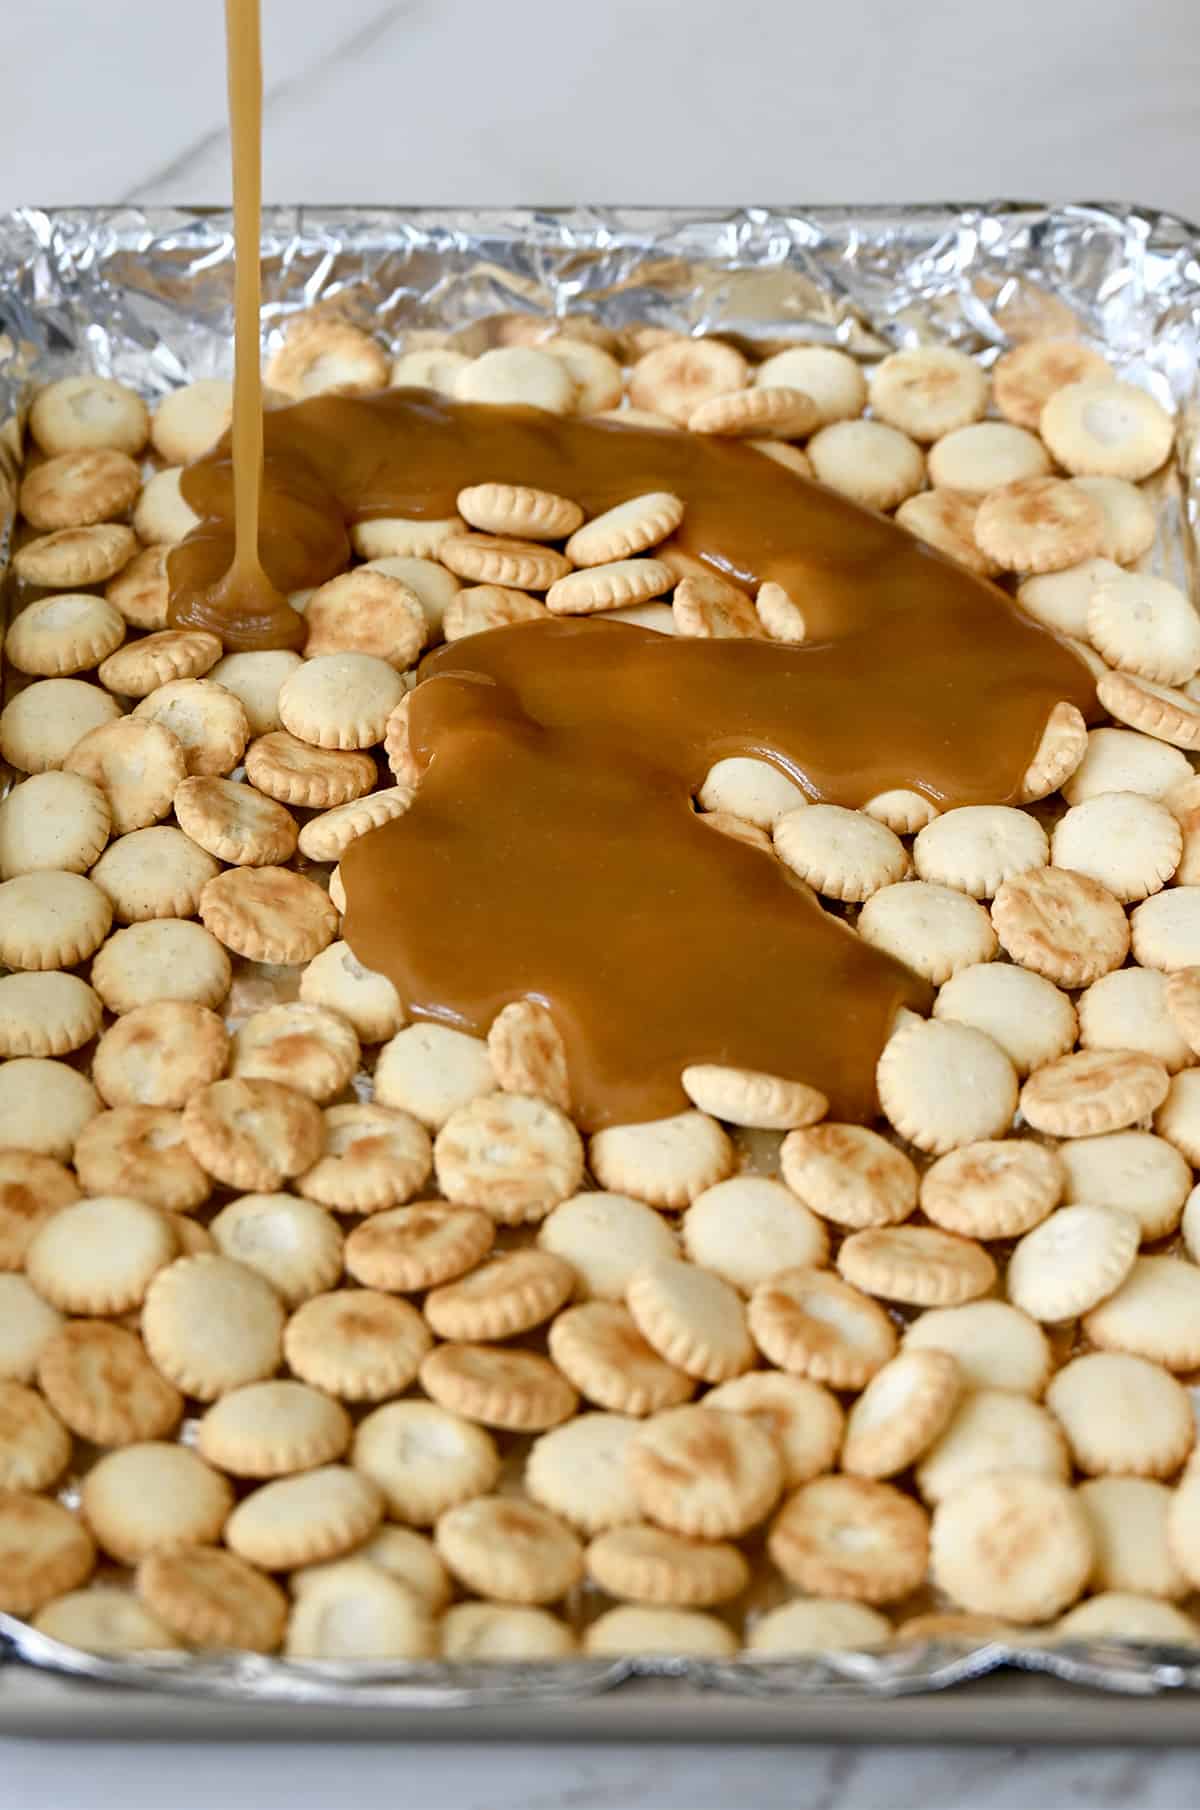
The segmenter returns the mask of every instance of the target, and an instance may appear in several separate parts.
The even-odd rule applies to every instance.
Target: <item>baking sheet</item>
[[[1156,484],[1160,529],[1153,564],[1196,595],[1200,484],[1196,427],[1200,402],[1200,231],[1172,217],[1133,207],[995,205],[960,207],[781,210],[571,210],[271,209],[263,219],[264,336],[271,347],[292,312],[327,305],[401,347],[409,333],[450,328],[469,350],[489,343],[498,314],[588,315],[613,328],[640,322],[734,338],[766,351],[797,343],[837,344],[869,361],[896,347],[929,341],[959,345],[989,361],[1012,342],[1040,332],[1083,334],[1180,416],[1179,458]],[[997,1702],[1006,1739],[1083,1738],[1063,1730],[1111,1731],[1111,1707],[1071,1685],[1142,1698],[1121,1708],[1122,1738],[1187,1739],[1200,1682],[1200,1653],[1104,1643],[908,1649],[787,1661],[652,1659],[485,1666],[300,1664],[250,1655],[165,1655],[114,1661],[78,1653],[0,1615],[0,1733],[40,1727],[94,1733],[82,1704],[122,1705],[111,1732],[190,1732],[279,1734],[303,1704],[305,1733],[393,1732],[453,1733],[749,1737],[982,1738]],[[7,548],[21,416],[32,384],[86,368],[130,382],[152,400],[187,379],[231,374],[232,227],[223,212],[24,209],[0,218],[0,562]]]

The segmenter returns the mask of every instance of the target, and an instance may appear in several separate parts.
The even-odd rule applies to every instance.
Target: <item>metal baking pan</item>
[[[268,209],[263,222],[265,332],[273,339],[290,314],[324,301],[394,342],[413,329],[455,329],[467,346],[483,346],[497,314],[559,317],[582,312],[613,328],[640,322],[731,337],[771,350],[793,343],[833,343],[868,358],[922,340],[959,345],[985,357],[1032,333],[1084,333],[1179,415],[1179,458],[1155,485],[1159,519],[1155,567],[1198,594],[1200,359],[1200,229],[1151,209],[1105,204],[996,203],[923,207],[573,210]],[[1200,1736],[1200,1651],[1090,1645],[909,1649],[794,1661],[648,1660],[488,1666],[298,1664],[248,1655],[177,1654],[107,1661],[64,1648],[0,1614],[0,1734],[141,1738],[355,1738],[832,1740],[1064,1742],[1103,1739],[1176,1743]],[[231,373],[232,230],[229,215],[209,210],[22,209],[0,218],[0,569],[7,550],[21,418],[31,386],[71,370],[94,369],[132,383],[152,399],[185,379]]]

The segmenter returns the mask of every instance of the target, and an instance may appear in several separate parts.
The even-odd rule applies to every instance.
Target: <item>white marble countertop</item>
[[[881,201],[1005,196],[1136,200],[1200,218],[1200,37],[1195,0],[919,0],[740,0],[506,0],[264,0],[267,85],[265,191],[270,200],[442,203]],[[399,1802],[423,1810],[716,1810],[804,1805],[807,1810],[1058,1810],[1069,1806],[1193,1810],[1199,1762],[1185,1751],[971,1749],[502,1747],[174,1747],[9,1743],[0,1748],[0,1798],[15,1810],[316,1810],[351,1798],[358,1810]],[[28,52],[23,79],[6,81],[0,115],[0,203],[219,202],[228,199],[220,0],[40,0],[7,16],[5,71]]]

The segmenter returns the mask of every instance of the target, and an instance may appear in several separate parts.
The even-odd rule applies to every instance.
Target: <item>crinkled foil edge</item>
[[[554,318],[584,311],[611,328],[643,321],[693,333],[716,332],[772,349],[797,342],[839,345],[865,358],[929,340],[984,354],[1037,332],[1081,333],[1177,411],[1181,424],[1178,476],[1163,489],[1159,563],[1198,594],[1200,522],[1200,228],[1157,210],[1114,204],[992,203],[964,205],[734,209],[596,208],[566,210],[272,207],[263,217],[264,330],[269,344],[294,311],[330,306],[399,345],[412,330],[451,328],[471,347],[499,312]],[[832,1653],[816,1658],[713,1661],[680,1657],[490,1664],[292,1662],[250,1654],[156,1654],[127,1659],[84,1654],[0,1613],[0,1661],[107,1685],[227,1701],[442,1710],[570,1701],[645,1678],[749,1697],[846,1696],[875,1699],[942,1690],[1008,1667],[1126,1696],[1200,1690],[1200,1651],[1109,1642],[905,1646],[883,1653]],[[231,374],[231,217],[222,211],[124,208],[19,209],[0,218],[0,573],[12,533],[22,417],[33,385],[72,370],[96,370],[132,383],[152,400],[186,379]]]

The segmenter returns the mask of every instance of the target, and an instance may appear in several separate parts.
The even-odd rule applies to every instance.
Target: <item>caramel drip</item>
[[[987,602],[971,623],[882,612],[873,633],[805,649],[751,641],[676,640],[626,625],[584,620],[529,624],[472,637],[431,655],[410,704],[410,746],[423,776],[410,812],[351,845],[341,862],[348,903],[345,936],[363,963],[391,977],[410,1013],[481,1033],[511,999],[533,997],[549,1007],[566,1044],[575,1112],[586,1129],[665,1116],[686,1105],[679,1078],[686,1063],[717,1062],[766,1071],[820,1087],[838,1118],[869,1119],[875,1111],[874,1065],[900,1004],[928,1011],[932,989],[832,916],[773,856],[713,831],[690,802],[713,761],[732,755],[761,755],[793,776],[814,796],[856,806],[890,786],[913,785],[946,802],[1012,797],[1055,700],[1086,695],[1086,676],[1064,649]]]
[[[237,645],[247,647],[294,647],[304,643],[304,622],[269,580],[259,556],[260,497],[263,460],[263,420],[260,339],[261,106],[262,92],[259,0],[226,0],[228,100],[232,146],[235,239],[235,367],[232,451],[234,498],[232,542],[228,526],[203,530],[167,562],[173,590],[171,620],[178,625],[210,628],[224,636],[228,622],[239,622]]]

